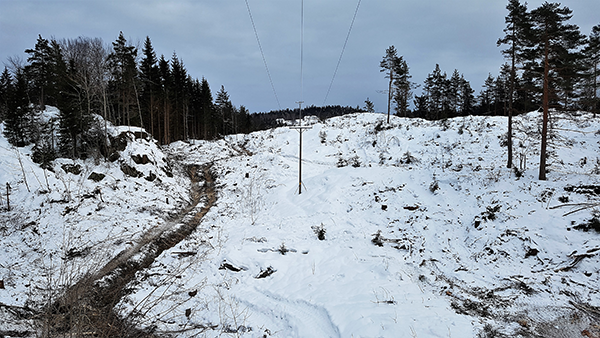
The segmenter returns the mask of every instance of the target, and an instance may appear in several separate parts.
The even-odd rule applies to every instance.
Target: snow
[[[566,215],[572,209],[562,204],[597,203],[597,197],[564,190],[566,186],[597,185],[600,169],[598,150],[600,123],[587,114],[555,116],[548,181],[537,181],[540,114],[535,112],[515,117],[515,165],[527,164],[520,177],[506,167],[506,147],[501,146],[506,130],[506,117],[467,117],[436,121],[393,117],[389,126],[381,114],[358,114],[339,117],[315,124],[303,133],[302,194],[298,194],[298,131],[285,127],[244,135],[233,135],[217,141],[177,142],[161,149],[153,141],[131,137],[120,158],[147,177],[151,171],[160,179],[152,182],[123,175],[118,162],[57,160],[54,172],[45,172],[30,161],[28,149],[14,149],[0,137],[0,184],[12,184],[11,204],[16,210],[0,214],[4,222],[0,263],[0,278],[7,285],[0,293],[0,304],[21,305],[40,296],[33,287],[49,284],[49,272],[53,272],[58,285],[68,284],[90,270],[94,270],[152,229],[171,227],[168,215],[186,206],[190,184],[176,168],[209,164],[217,179],[218,199],[194,234],[160,256],[149,270],[140,272],[132,293],[118,305],[119,312],[143,325],[182,337],[205,336],[282,337],[476,337],[486,325],[510,335],[523,329],[523,322],[538,333],[573,309],[570,301],[600,306],[599,233],[574,230],[574,226],[591,218],[592,208]],[[79,164],[84,170],[80,176],[63,172],[61,163]],[[68,260],[62,259],[70,248],[91,248],[90,252]],[[128,159],[133,155],[147,154],[152,162],[141,166]],[[97,183],[87,179],[91,171],[105,173],[107,178]],[[25,188],[18,157],[23,161],[31,192]],[[588,256],[569,269],[577,253]],[[325,229],[325,240],[317,239],[316,228]],[[128,131],[111,125],[113,135]],[[173,178],[163,170],[172,165]],[[256,278],[268,270],[269,277]],[[373,243],[378,234],[381,246]]]

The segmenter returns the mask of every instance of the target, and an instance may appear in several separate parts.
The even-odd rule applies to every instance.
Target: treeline
[[[295,109],[276,110],[268,112],[256,113],[250,115],[250,124],[254,130],[263,130],[278,127],[278,120],[284,119],[290,121],[297,120],[300,115],[299,107]],[[322,107],[312,105],[307,107],[302,107],[302,116],[314,116],[321,120],[324,120],[333,117],[345,115],[358,112],[364,112],[364,110],[359,107],[354,107],[334,105],[330,105]]]
[[[437,64],[422,85],[421,95],[414,95],[413,90],[420,86],[412,82],[407,62],[399,55],[394,46],[388,48],[380,64],[381,70],[389,80],[388,114],[391,110],[400,116],[438,119],[469,115],[506,115],[534,110],[542,107],[546,98],[548,107],[564,111],[581,110],[598,113],[600,106],[598,91],[600,56],[600,25],[594,26],[589,36],[582,35],[577,25],[570,23],[572,11],[555,3],[546,3],[531,11],[517,0],[510,0],[507,9],[505,36],[499,39],[497,44],[506,48],[502,52],[508,62],[501,66],[498,76],[489,75],[477,97],[469,82],[456,69],[449,77]],[[413,99],[414,109],[408,109]]]
[[[98,115],[116,125],[139,126],[144,128],[156,139],[165,144],[178,140],[193,138],[200,139],[213,139],[226,134],[252,131],[248,110],[243,106],[237,107],[233,105],[225,88],[221,86],[214,100],[208,81],[204,78],[198,80],[189,75],[182,61],[174,53],[169,60],[162,55],[158,59],[148,36],[139,56],[137,47],[128,43],[121,32],[110,48],[97,38],[81,38],[64,40],[48,40],[39,36],[34,48],[24,51],[28,56],[26,62],[15,59],[10,59],[11,71],[6,67],[0,76],[0,120],[5,122],[4,134],[11,144],[18,146],[34,144],[34,155],[43,157],[41,161],[46,162],[58,156],[75,158],[88,156],[92,151],[104,152],[107,141],[103,126],[97,125],[94,116]],[[49,120],[40,114],[47,105],[56,106],[60,111],[58,122]],[[54,130],[55,123],[59,125],[59,130]]]

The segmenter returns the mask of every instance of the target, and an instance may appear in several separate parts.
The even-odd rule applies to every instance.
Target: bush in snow
[[[589,232],[591,230],[596,231],[594,232],[600,233],[600,211],[596,210],[595,209],[592,213],[592,218],[583,223],[578,225],[574,227],[574,229],[581,230],[585,232]]]
[[[276,250],[283,255],[284,255],[288,252],[290,251],[285,245],[285,243],[282,243],[278,249]]]
[[[318,135],[321,143],[324,144],[326,143],[327,133],[323,130],[321,130]]]
[[[314,232],[319,240],[325,240],[326,229],[325,228],[322,222],[320,226],[312,226],[312,228]]]
[[[400,164],[415,164],[419,163],[419,160],[415,157],[407,150],[402,156],[399,161]]]
[[[429,189],[431,193],[436,193],[437,190],[439,190],[439,183],[434,177],[434,181],[430,184]]]

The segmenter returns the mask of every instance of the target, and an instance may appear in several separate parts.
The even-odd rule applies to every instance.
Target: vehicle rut
[[[85,277],[67,289],[63,296],[53,302],[44,317],[44,336],[58,336],[62,334],[78,337],[90,336],[111,337],[157,337],[152,333],[136,328],[115,313],[114,308],[128,292],[127,285],[135,279],[136,273],[150,267],[155,260],[165,251],[173,247],[193,233],[216,201],[215,182],[210,164],[202,167],[192,165],[187,168],[187,173],[192,181],[191,202],[171,223],[176,225],[149,231],[133,246],[123,251],[96,272]],[[204,202],[203,207],[196,212],[196,208],[200,202]]]

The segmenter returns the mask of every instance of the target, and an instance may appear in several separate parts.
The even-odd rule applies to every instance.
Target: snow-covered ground
[[[13,148],[4,137],[0,137],[0,183],[1,187],[0,214],[0,276],[5,288],[0,290],[0,304],[15,306],[31,306],[57,294],[64,287],[72,284],[86,274],[96,271],[119,252],[132,245],[148,231],[162,227],[167,223],[170,214],[178,212],[188,201],[189,180],[170,167],[165,155],[154,141],[146,137],[135,137],[136,131],[140,135],[140,129],[108,126],[115,141],[121,142],[120,157],[112,162],[100,159],[81,161],[58,159],[50,170],[44,170],[31,161],[31,148]],[[136,168],[138,177],[126,176],[123,171],[125,167]],[[10,187],[9,197],[7,201],[7,183]],[[7,210],[9,200],[11,211]],[[136,165],[134,158],[141,163]],[[0,135],[3,127],[0,123]]]
[[[76,162],[84,171],[78,175],[64,173],[58,160],[53,173],[43,171],[29,160],[27,149],[13,149],[0,137],[0,184],[11,183],[13,212],[1,212],[4,226],[0,254],[0,278],[6,285],[0,292],[0,303],[21,305],[51,283],[47,269],[67,270],[72,279],[98,267],[152,227],[168,226],[168,214],[186,205],[189,182],[173,170],[174,177],[166,176],[167,156],[173,165],[211,164],[217,180],[218,199],[194,234],[160,256],[151,269],[139,273],[133,292],[118,305],[119,311],[142,325],[181,337],[212,336],[275,337],[468,337],[535,333],[542,336],[579,336],[584,329],[593,335],[596,324],[580,311],[600,306],[600,233],[573,228],[593,218],[594,207],[568,214],[587,203],[597,203],[600,170],[600,123],[589,115],[555,117],[548,181],[537,181],[539,154],[539,112],[515,117],[515,166],[524,170],[517,172],[506,168],[506,117],[467,117],[435,122],[393,117],[389,126],[381,114],[347,115],[315,124],[303,134],[302,194],[298,194],[298,131],[286,127],[214,141],[177,142],[162,150],[146,139],[131,140],[120,158],[146,175],[153,169],[160,180],[151,181],[124,176],[119,163]],[[147,153],[153,162],[142,166],[127,159]],[[105,173],[107,178],[97,183],[87,179],[92,171]],[[32,192],[24,186],[20,157]]]

